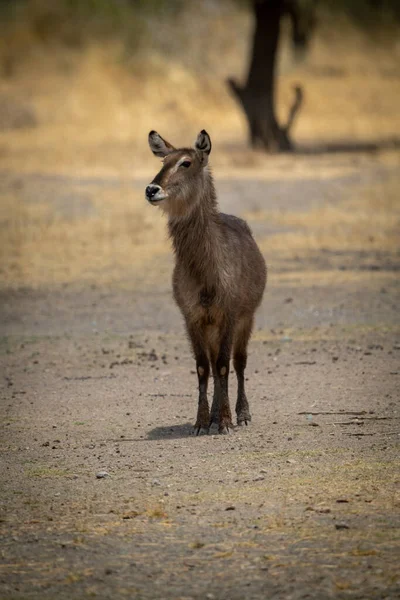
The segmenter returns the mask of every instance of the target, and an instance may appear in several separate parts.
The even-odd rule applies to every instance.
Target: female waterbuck
[[[244,372],[247,360],[247,347],[252,329],[255,311],[261,301],[266,281],[266,268],[265,263],[248,226],[242,219],[219,212],[213,180],[207,164],[212,142],[204,129],[199,134],[193,148],[176,149],[153,130],[149,135],[149,145],[155,155],[163,159],[163,167],[146,189],[146,198],[151,204],[159,205],[168,217],[168,226],[175,253],[176,261],[173,277],[173,289],[174,297],[184,317],[196,361],[199,389],[199,399],[195,433],[208,432],[212,423],[218,423],[219,433],[229,433],[229,429],[233,427],[228,395],[228,378],[231,353],[238,382],[238,393],[236,407],[238,425],[248,424],[251,417],[244,387]],[[207,397],[207,388],[210,371],[210,362],[214,379],[214,394],[210,412]]]

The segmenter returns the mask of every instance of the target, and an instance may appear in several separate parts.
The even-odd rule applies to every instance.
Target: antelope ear
[[[175,148],[168,142],[161,137],[156,131],[152,130],[149,134],[148,139],[149,145],[154,155],[158,157],[163,158],[175,150]]]
[[[195,149],[201,153],[204,166],[208,163],[208,157],[211,151],[212,146],[210,137],[206,131],[202,130],[198,135],[194,145]]]

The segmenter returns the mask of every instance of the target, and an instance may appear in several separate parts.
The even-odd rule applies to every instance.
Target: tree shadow
[[[193,435],[193,423],[189,422],[175,425],[173,425],[156,427],[147,433],[147,440],[173,439],[185,438]]]
[[[336,142],[322,142],[319,144],[297,144],[294,151],[295,154],[313,155],[343,153],[373,153],[385,150],[396,150],[400,149],[400,138],[394,137],[391,138],[367,141],[364,142],[344,139]]]
[[[343,154],[354,155],[363,153],[373,155],[383,151],[396,151],[400,150],[400,137],[389,137],[391,138],[374,139],[363,141],[359,141],[351,139],[343,139],[335,141],[324,140],[320,141],[315,141],[309,140],[304,142],[294,143],[292,150],[288,152],[274,153],[271,155],[276,156],[300,157],[303,156],[327,156],[337,154]],[[230,155],[232,161],[231,165],[243,167],[252,167],[261,165],[263,157],[270,156],[270,154],[262,149],[252,149],[249,145],[248,139],[240,142],[232,141],[221,143],[220,148]]]

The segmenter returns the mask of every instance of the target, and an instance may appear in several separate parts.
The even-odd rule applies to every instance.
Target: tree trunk
[[[228,84],[241,104],[247,118],[250,136],[251,147],[260,147],[271,152],[291,151],[293,147],[289,137],[289,129],[301,104],[302,94],[300,87],[295,89],[296,95],[286,126],[280,126],[277,120],[275,110],[275,76],[276,60],[280,29],[280,21],[283,14],[286,10],[286,0],[254,0],[255,26],[251,59],[246,85],[242,87],[238,85],[236,81],[229,79]]]

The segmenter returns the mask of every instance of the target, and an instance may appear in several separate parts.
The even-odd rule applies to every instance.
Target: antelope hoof
[[[218,432],[221,435],[229,435],[229,428],[225,426],[220,426]]]
[[[226,435],[230,433],[230,430],[234,430],[232,429],[234,428],[232,423],[233,422],[224,420],[219,423],[218,432],[219,434]]]
[[[246,411],[247,412],[242,412],[237,415],[237,425],[240,426],[246,425],[246,427],[251,420],[251,416],[250,413]]]
[[[194,427],[194,434],[195,436],[204,435],[208,435],[209,431],[209,427],[207,426],[201,425],[197,425],[197,423]]]

